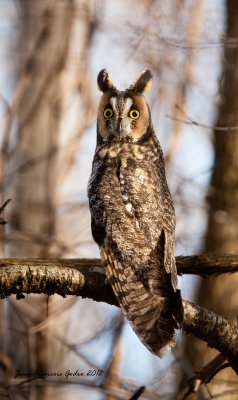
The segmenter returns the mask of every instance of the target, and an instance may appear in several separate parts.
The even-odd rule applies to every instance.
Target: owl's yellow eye
[[[133,119],[138,119],[140,115],[139,111],[135,109],[132,109],[129,113],[129,117]]]
[[[104,115],[105,119],[110,119],[113,115],[113,110],[110,108],[106,108],[104,111]]]

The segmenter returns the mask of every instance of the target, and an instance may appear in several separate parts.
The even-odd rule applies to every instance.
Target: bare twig
[[[137,389],[135,393],[131,396],[129,400],[134,400],[138,399],[145,390],[146,387],[144,386],[142,386],[138,389]]]
[[[166,117],[175,121],[186,124],[187,125],[191,125],[207,129],[214,131],[228,132],[233,131],[237,132],[238,128],[238,126],[213,126],[205,124],[202,123],[194,120],[195,119],[190,118],[187,120],[182,119],[178,118],[172,116],[167,114]],[[188,119],[188,116],[187,117]]]
[[[8,199],[8,200],[4,202],[4,203],[0,208],[0,215],[4,210],[5,208],[11,200],[12,199]],[[8,222],[6,221],[2,218],[0,216],[0,224],[5,224]]]
[[[185,400],[189,394],[196,392],[197,392],[201,385],[204,384],[208,383],[213,379],[215,375],[223,369],[231,366],[230,365],[226,360],[225,358],[222,354],[218,354],[215,358],[210,361],[201,371],[197,372],[190,378],[188,380],[181,388],[176,396],[175,400]]]

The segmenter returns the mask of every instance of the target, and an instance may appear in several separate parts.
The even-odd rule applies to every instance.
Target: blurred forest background
[[[96,80],[99,70],[106,68],[119,88],[125,89],[144,68],[150,68],[154,77],[152,89],[147,98],[152,110],[152,118],[165,155],[168,181],[175,204],[177,221],[176,242],[176,255],[189,255],[202,252],[238,254],[238,4],[236,0],[110,0],[0,0],[1,9],[0,22],[0,141],[0,205],[8,198],[13,199],[3,214],[9,223],[0,231],[0,245],[1,257],[72,257],[99,257],[99,252],[91,237],[87,192],[87,186],[96,140],[96,115],[99,96]],[[117,308],[104,304],[72,297],[64,299],[57,296],[29,295],[19,301],[12,297],[0,302],[0,399],[108,399],[129,399],[140,386],[145,385],[146,389],[140,399],[178,399],[180,383],[202,367],[216,355],[197,340],[185,340],[179,334],[177,347],[161,361],[147,351],[139,341]],[[237,275],[200,279],[193,277],[180,277],[179,284],[184,298],[197,302],[235,322],[238,308]],[[231,369],[226,369],[188,399],[238,399],[238,378]],[[63,376],[49,376],[42,380],[15,376],[17,370],[23,372],[62,372]],[[64,377],[66,370],[84,372],[84,376]],[[89,370],[104,370],[101,376],[86,376]]]

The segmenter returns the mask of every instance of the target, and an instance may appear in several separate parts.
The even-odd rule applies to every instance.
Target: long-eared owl
[[[113,84],[106,70],[102,70],[98,76],[98,87],[103,92],[99,106],[97,122],[97,143],[88,190],[89,201],[92,220],[91,226],[93,238],[99,245],[106,272],[119,303],[123,311],[135,332],[147,348],[153,353],[160,356],[169,348],[175,344],[173,309],[173,298],[177,284],[177,277],[174,251],[175,213],[165,174],[163,154],[152,124],[150,111],[143,94],[151,87],[152,76],[149,70],[143,71],[133,84],[126,91],[119,91]]]

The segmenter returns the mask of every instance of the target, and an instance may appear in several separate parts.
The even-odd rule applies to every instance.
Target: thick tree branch
[[[176,257],[177,270],[179,275],[188,274],[207,276],[217,275],[225,273],[231,273],[238,272],[238,255],[225,255],[203,254],[198,255],[188,256],[180,256]],[[30,259],[19,259],[5,258],[0,260],[0,276],[1,274],[1,268],[17,266],[19,269],[27,267],[45,266],[46,268],[54,266],[55,268],[60,267],[60,268],[65,267],[76,269],[83,272],[89,271],[97,271],[104,274],[104,269],[100,259]],[[10,201],[9,199],[6,203]]]
[[[0,298],[8,297],[12,294],[16,294],[17,298],[23,298],[25,294],[33,293],[38,294],[42,293],[50,295],[54,294],[58,294],[64,297],[67,295],[73,295],[91,298],[96,301],[106,302],[110,304],[118,305],[113,292],[109,283],[105,283],[105,274],[100,260],[82,259],[59,259],[55,260],[43,259],[0,259]]]
[[[103,268],[100,260],[82,259],[60,259],[56,260],[36,259],[2,259],[0,262],[0,297],[4,298],[12,294],[16,294],[17,298],[21,298],[28,293],[44,293],[49,295],[56,293],[62,296],[73,295],[90,298],[96,301],[101,301],[118,306],[118,304],[110,285],[106,280]],[[182,300],[175,311],[175,317],[178,323],[184,332],[189,333],[204,341],[211,347],[215,348],[228,359],[233,369],[238,373],[238,332],[237,328],[222,317],[209,310],[205,309],[190,302]],[[201,266],[200,270],[204,272],[210,269],[216,273],[220,272],[220,267],[229,272],[233,270],[237,270],[238,264],[238,256],[229,256],[218,257],[203,255],[204,256],[181,257],[177,257],[178,272],[187,273],[192,262],[196,265],[193,271],[198,270],[198,265]],[[229,269],[229,261],[232,265]],[[181,305],[182,307],[182,314],[180,310]]]
[[[189,333],[206,342],[208,346],[217,350],[228,359],[232,367],[238,375],[238,328],[220,316],[211,311],[185,300],[182,300],[183,312],[183,317],[180,325],[185,333]]]

